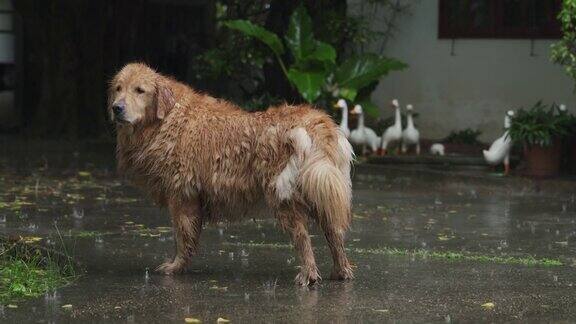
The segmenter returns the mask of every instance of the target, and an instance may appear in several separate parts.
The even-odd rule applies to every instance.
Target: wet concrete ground
[[[356,279],[349,282],[323,281],[312,289],[293,285],[297,264],[287,236],[276,228],[273,219],[257,219],[252,222],[207,227],[202,234],[200,254],[195,258],[188,274],[172,277],[157,275],[150,270],[172,255],[174,243],[167,214],[152,205],[134,189],[116,177],[109,150],[99,154],[69,153],[42,153],[25,149],[25,153],[3,154],[0,160],[0,234],[42,237],[42,244],[51,245],[62,236],[74,257],[81,265],[82,275],[73,283],[41,298],[18,303],[17,309],[0,306],[0,323],[46,322],[114,322],[125,323],[169,322],[182,323],[189,317],[208,323],[224,318],[234,322],[308,322],[331,323],[379,322],[466,322],[489,321],[534,322],[576,321],[576,181],[554,180],[537,183],[522,179],[503,179],[484,170],[444,170],[413,166],[409,168],[360,166],[355,169],[353,227],[348,236],[349,256],[356,266]],[[326,245],[317,228],[313,226],[315,251],[321,273],[328,278],[331,263]],[[507,260],[539,260],[536,265],[496,260],[498,256],[515,257]],[[452,260],[448,252],[477,257]],[[439,257],[423,256],[422,251],[446,252]],[[563,264],[546,266],[545,258]]]

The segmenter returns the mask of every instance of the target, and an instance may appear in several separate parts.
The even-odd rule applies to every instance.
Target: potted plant
[[[526,174],[533,176],[544,177],[557,175],[559,173],[562,151],[562,143],[570,134],[572,116],[555,104],[548,106],[539,101],[531,109],[519,109],[511,120],[511,125],[509,129],[509,135],[514,143],[522,145],[524,150],[524,155],[526,163]]]

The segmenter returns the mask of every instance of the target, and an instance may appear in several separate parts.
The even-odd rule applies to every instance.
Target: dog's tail
[[[300,184],[302,192],[312,206],[316,209],[318,219],[321,224],[328,224],[337,230],[342,231],[349,227],[351,220],[351,189],[350,170],[353,157],[353,151],[349,142],[339,130],[329,130],[323,125],[318,125],[321,129],[312,133],[312,145],[304,161],[301,172]]]

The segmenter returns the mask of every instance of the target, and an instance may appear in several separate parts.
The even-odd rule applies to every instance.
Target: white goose
[[[335,105],[336,108],[338,108],[342,109],[342,114],[341,121],[339,125],[340,129],[347,139],[350,137],[350,131],[348,125],[348,107],[346,101],[343,99],[339,99]]]
[[[402,133],[402,143],[401,150],[403,154],[406,152],[409,146],[415,145],[416,154],[419,155],[420,153],[419,131],[415,128],[413,120],[413,106],[409,104],[406,106],[407,114],[407,126]]]
[[[387,152],[388,145],[393,142],[400,141],[402,138],[402,126],[400,109],[399,105],[398,100],[394,99],[392,102],[392,106],[395,110],[395,123],[391,126],[386,129],[382,136],[381,149],[380,155],[385,155]]]
[[[439,143],[435,143],[431,145],[430,150],[430,154],[435,155],[444,156],[445,154],[445,147],[443,144]]]
[[[362,154],[365,155],[366,153],[366,145],[371,149],[372,153],[376,153],[380,142],[380,137],[378,137],[375,131],[370,128],[364,126],[364,116],[363,111],[361,105],[355,105],[354,109],[350,113],[358,115],[358,127],[350,133],[350,142],[353,144],[362,146]]]
[[[504,174],[506,175],[510,172],[509,161],[509,153],[511,149],[513,144],[508,134],[508,129],[511,123],[510,118],[514,116],[514,112],[511,110],[507,112],[505,117],[504,124],[505,131],[503,135],[499,138],[495,140],[488,150],[483,150],[483,154],[485,159],[488,164],[493,165],[504,163]]]

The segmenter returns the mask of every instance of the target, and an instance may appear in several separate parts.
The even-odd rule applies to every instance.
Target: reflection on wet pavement
[[[245,223],[210,226],[203,232],[200,255],[195,258],[188,274],[174,277],[158,276],[150,270],[172,255],[174,240],[166,211],[157,209],[139,193],[115,176],[111,159],[78,157],[67,160],[36,159],[8,160],[5,155],[0,161],[0,234],[39,239],[42,244],[53,245],[61,234],[85,273],[76,282],[40,298],[19,303],[17,310],[0,306],[0,322],[66,322],[70,321],[131,322],[183,322],[186,317],[214,323],[219,317],[235,322],[311,322],[454,321],[533,321],[576,320],[576,223],[576,190],[536,190],[513,180],[498,179],[494,180],[435,172],[380,168],[356,167],[354,186],[354,223],[347,240],[350,256],[356,267],[357,279],[350,282],[324,281],[314,288],[299,288],[292,283],[298,266],[287,236],[277,229],[273,219],[259,219]],[[321,273],[327,278],[331,266],[327,248],[320,232],[313,226],[313,240]]]

